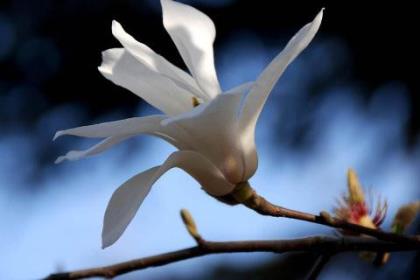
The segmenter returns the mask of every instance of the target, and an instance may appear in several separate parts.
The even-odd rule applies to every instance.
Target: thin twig
[[[53,280],[76,279],[95,277],[101,277],[110,278],[130,272],[143,269],[150,267],[154,267],[211,254],[249,252],[266,252],[279,253],[299,251],[305,251],[320,252],[325,254],[349,251],[416,251],[420,250],[420,245],[398,244],[376,240],[372,238],[360,237],[339,237],[316,236],[304,238],[289,240],[255,241],[243,241],[213,242],[202,239],[200,245],[180,250],[112,265],[108,266],[76,271],[53,274],[44,279]]]
[[[323,253],[319,255],[310,271],[307,276],[306,280],[316,280],[320,274],[322,270],[332,257],[332,254],[328,253]]]
[[[380,240],[406,244],[411,244],[416,246],[420,246],[420,236],[406,236],[402,235],[369,228],[355,224],[349,223],[332,217],[328,215],[316,215],[289,209],[273,204],[257,194],[253,189],[252,193],[246,201],[242,202],[245,206],[253,210],[262,215],[278,217],[282,217],[305,221],[318,224],[325,225],[330,227],[342,229],[359,234],[363,234],[375,237]]]

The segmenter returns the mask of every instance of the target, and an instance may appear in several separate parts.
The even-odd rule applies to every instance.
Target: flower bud
[[[190,235],[195,239],[201,239],[201,237],[199,233],[193,218],[189,211],[186,209],[182,209],[180,213],[183,221]]]
[[[377,198],[377,204],[373,211],[372,207],[366,200],[364,191],[354,170],[350,168],[347,174],[347,187],[348,193],[344,195],[341,199],[339,199],[337,207],[335,209],[335,217],[344,221],[373,229],[379,229],[379,227],[382,223],[385,217],[387,210],[387,202]],[[385,252],[376,253],[374,252],[361,252],[359,255],[363,260],[380,265],[385,264],[389,258],[389,253]],[[345,234],[354,235],[354,232],[344,231],[344,230],[340,233]]]
[[[363,189],[362,188],[356,173],[352,168],[348,169],[347,178],[348,190],[349,194],[349,198],[352,203],[361,203],[365,201]]]
[[[402,234],[414,220],[417,214],[420,210],[420,201],[415,202],[404,205],[400,207],[397,213],[394,218],[392,226],[392,231],[399,234]]]
[[[347,222],[367,227],[373,229],[377,229],[384,220],[387,210],[387,203],[378,199],[378,202],[374,211],[366,200],[364,191],[354,170],[350,168],[347,174],[347,187],[348,193],[343,196],[339,201],[337,206],[335,209],[335,214],[336,218],[343,220]]]

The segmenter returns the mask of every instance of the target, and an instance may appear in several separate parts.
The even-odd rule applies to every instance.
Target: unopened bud
[[[349,198],[352,203],[360,203],[364,202],[364,194],[363,189],[360,183],[356,173],[351,167],[348,171],[347,176],[348,189],[349,193]]]
[[[189,211],[186,209],[182,209],[180,213],[183,221],[190,235],[196,240],[201,239],[201,237],[199,233],[193,218]]]
[[[400,207],[397,213],[394,218],[394,220],[392,226],[392,231],[395,233],[402,234],[414,220],[417,214],[420,210],[420,200],[415,202],[404,205]]]

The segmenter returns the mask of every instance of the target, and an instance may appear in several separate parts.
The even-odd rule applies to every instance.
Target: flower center
[[[196,107],[200,105],[201,104],[197,97],[193,96],[195,97],[192,97],[192,103],[193,107]]]

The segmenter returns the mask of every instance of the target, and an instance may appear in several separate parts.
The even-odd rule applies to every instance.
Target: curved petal
[[[147,46],[135,40],[132,36],[128,34],[118,22],[114,20],[112,23],[112,33],[115,37],[131,55],[137,59],[141,63],[148,67],[149,69],[162,75],[170,79],[180,87],[192,93],[200,98],[205,98],[205,97],[195,81],[189,74],[177,67],[155,52]]]
[[[149,69],[149,67],[141,63],[127,51],[122,48],[108,49],[102,53],[103,59],[101,66],[98,69],[104,77],[110,80],[116,84],[131,91],[156,108],[169,115],[174,115],[191,110],[194,107],[192,102],[194,95],[190,92],[180,87],[170,79],[156,72]]]
[[[213,44],[215,37],[215,28],[213,23],[207,15],[190,6],[170,0],[161,0],[163,15],[163,23],[170,36],[174,42],[185,63],[200,87],[207,94],[207,99],[211,99],[221,92],[214,65],[213,48]]]
[[[81,159],[85,157],[94,155],[102,152],[123,141],[129,138],[135,136],[133,135],[124,135],[120,136],[115,136],[109,137],[100,142],[87,150],[79,151],[73,150],[75,151],[69,151],[66,155],[62,156],[59,156],[55,161],[56,164],[58,164],[65,160],[68,160],[73,161]]]
[[[174,152],[164,163],[159,170],[159,177],[168,170],[175,167],[182,169],[199,182],[204,190],[211,195],[216,196],[222,196],[230,193],[236,186],[228,182],[220,170],[211,162],[198,152],[186,150],[187,151],[182,151]]]
[[[174,128],[183,129],[188,135],[191,140],[190,144],[193,149],[206,157],[222,171],[228,181],[235,184],[247,179],[253,174],[256,168],[256,155],[255,146],[251,146],[242,141],[243,137],[238,125],[238,113],[241,107],[243,99],[248,91],[251,84],[248,83],[235,88],[228,92],[220,95],[215,99],[208,103],[200,105],[189,112],[162,121],[162,125],[169,128]]]
[[[160,138],[170,143],[179,149],[189,149],[188,138],[179,130],[162,126],[160,122],[166,118],[166,116],[160,115],[151,115],[153,116],[131,118],[122,120],[102,123],[94,125],[85,126],[59,131],[55,134],[54,139],[64,135],[70,135],[91,138],[107,138],[87,150],[81,151],[69,151],[66,155],[58,157],[55,163],[59,163],[65,160],[78,160],[82,158],[100,153],[129,138],[141,134],[149,134]]]
[[[125,230],[135,215],[138,209],[150,190],[152,186],[150,183],[159,169],[159,165],[134,176],[127,181],[114,192],[106,209],[104,217],[102,233],[102,248],[106,248],[116,242]]]
[[[59,131],[55,133],[54,140],[64,135],[69,135],[90,138],[102,138],[121,135],[122,134],[135,134],[149,132],[159,130],[161,121],[167,118],[166,116],[162,115],[150,115],[152,116],[130,118],[116,121],[106,122],[98,124],[78,127]]]
[[[227,182],[222,173],[213,164],[200,154],[192,151],[179,151],[170,155],[163,165],[152,168],[133,177],[126,182],[114,192],[108,205],[105,214],[102,235],[102,240],[103,248],[110,246],[121,236],[135,215],[144,199],[149,192],[153,184],[165,173],[170,169],[176,167],[180,168],[187,172],[199,182],[205,191],[215,196],[220,196],[228,194],[233,190],[235,186]]]
[[[304,50],[314,37],[320,26],[323,14],[323,8],[317,15],[313,21],[300,29],[288,43],[281,53],[277,55],[267,67],[260,75],[247,97],[241,114],[241,128],[248,131],[248,134],[253,137],[254,132],[257,119],[269,95],[275,84],[290,63]]]
[[[245,137],[247,136],[243,131],[239,130],[237,136],[237,140],[238,144],[241,148],[242,152],[243,172],[242,181],[246,181],[253,176],[258,166],[258,157],[255,142],[253,138]],[[256,82],[249,82],[238,86],[230,90],[225,94],[238,94],[238,93],[242,95],[241,100],[241,104],[237,110],[238,123],[240,119],[240,113],[245,101],[247,94],[254,84]]]

